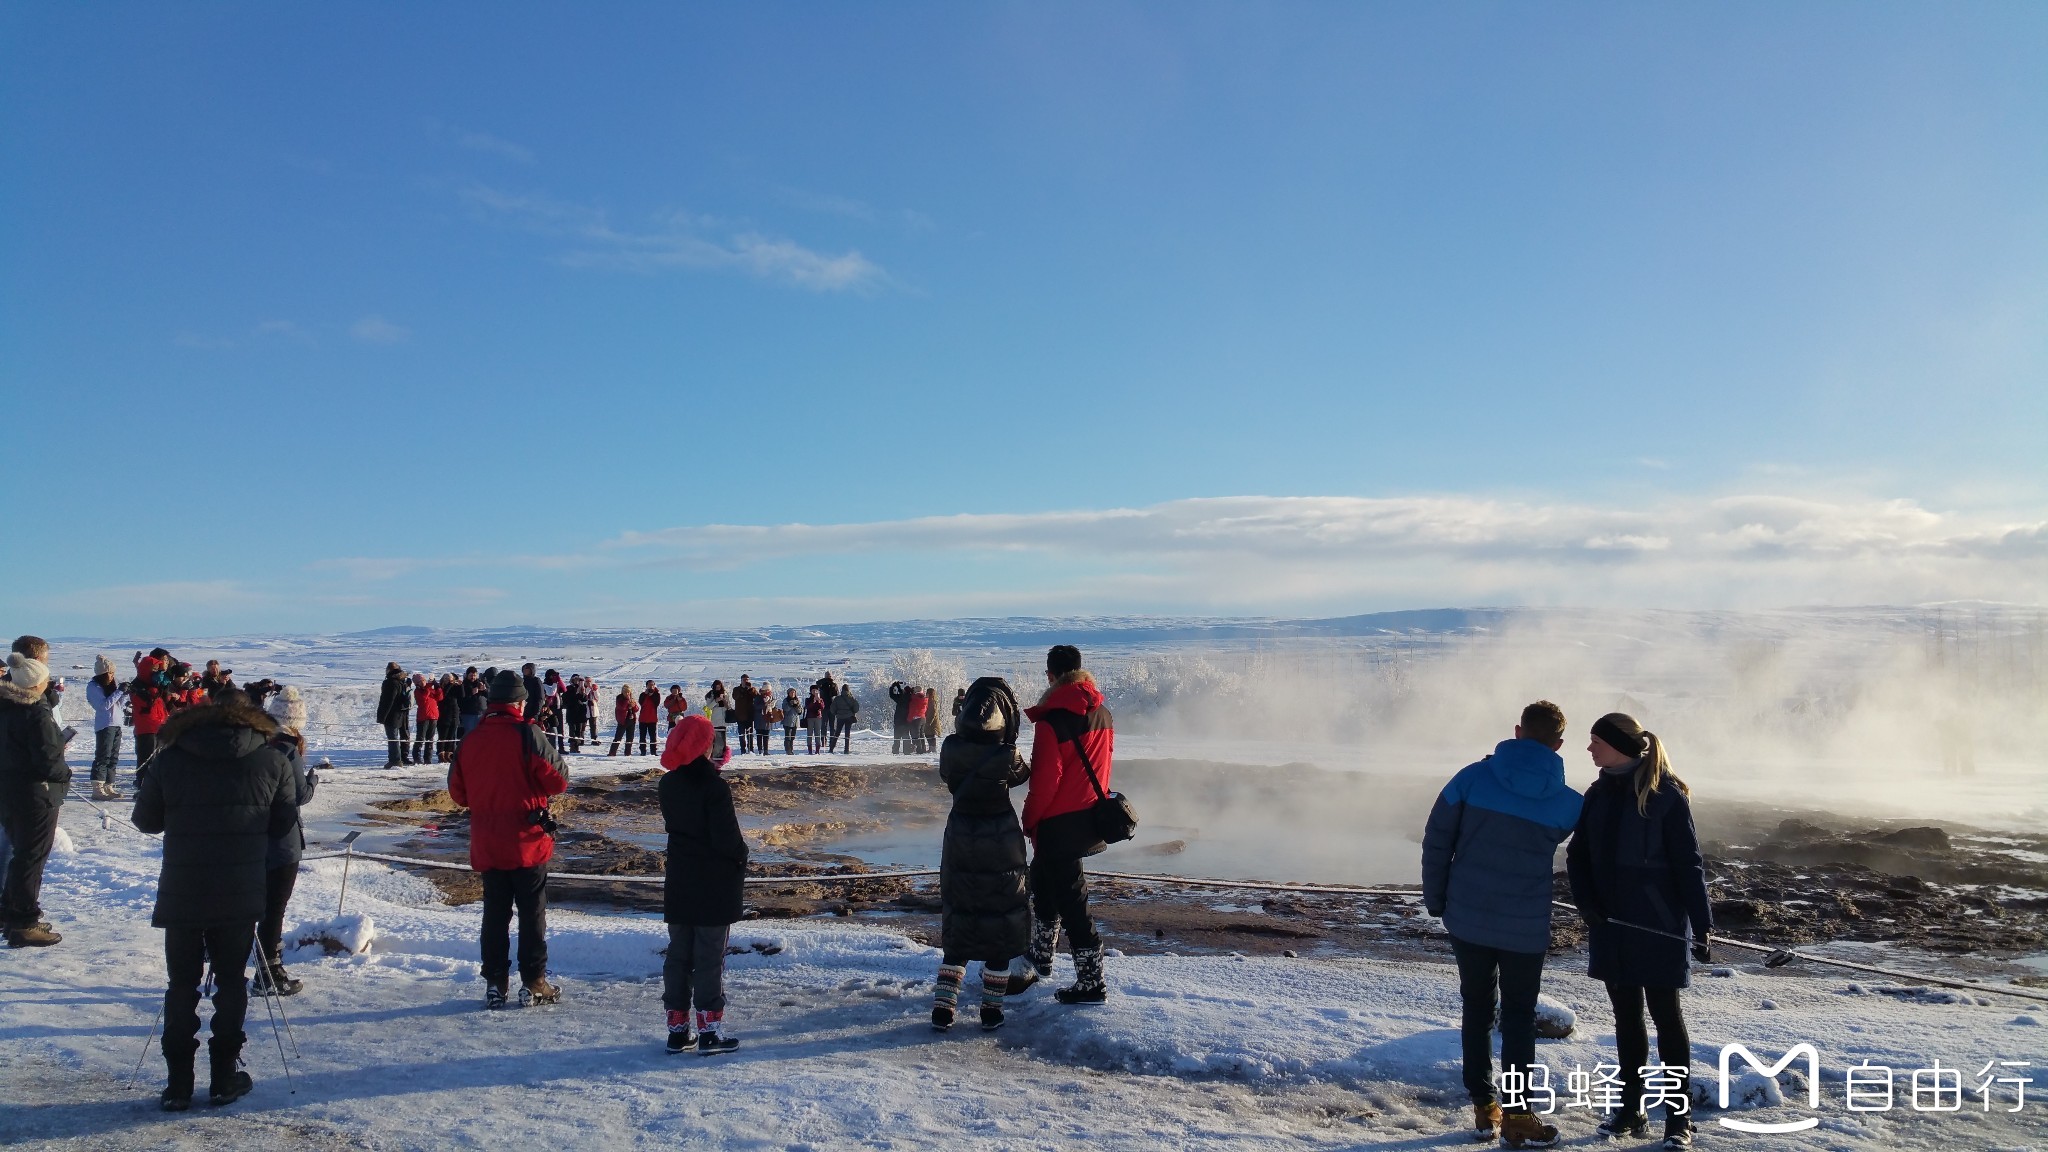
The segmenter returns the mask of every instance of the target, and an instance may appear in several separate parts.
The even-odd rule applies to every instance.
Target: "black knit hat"
[[[491,681],[488,696],[489,702],[495,704],[501,703],[524,702],[527,698],[527,693],[521,677],[517,672],[507,669],[498,672]]]

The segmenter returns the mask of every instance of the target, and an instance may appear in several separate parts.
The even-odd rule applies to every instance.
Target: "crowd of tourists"
[[[1626,714],[1608,714],[1591,724],[1586,749],[1599,775],[1583,795],[1564,782],[1564,712],[1545,700],[1524,708],[1511,738],[1455,775],[1438,796],[1423,832],[1421,903],[1447,930],[1463,1003],[1462,1056],[1475,1136],[1515,1148],[1555,1146],[1562,1134],[1532,1110],[1536,1004],[1551,938],[1552,854],[1566,840],[1570,890],[1589,931],[1588,972],[1609,994],[1622,1083],[1598,1130],[1609,1137],[1646,1136],[1652,1109],[1663,1110],[1665,1148],[1690,1147],[1690,1044],[1680,998],[1694,962],[1710,962],[1711,909],[1686,786],[1673,774],[1662,741]],[[252,1090],[241,1060],[248,995],[292,995],[302,987],[281,965],[282,925],[305,845],[299,813],[320,779],[306,759],[305,708],[296,689],[266,681],[240,687],[216,661],[197,672],[162,649],[134,656],[125,682],[102,655],[87,693],[94,710],[94,799],[110,799],[124,717],[137,729],[136,829],[163,836],[163,863],[151,923],[165,931],[164,1109],[192,1105],[202,987],[212,984],[209,1101],[224,1104]],[[1090,912],[1084,861],[1129,834],[1136,816],[1114,787],[1114,718],[1075,647],[1049,650],[1043,690],[1027,708],[1005,680],[985,676],[954,695],[951,734],[936,739],[937,692],[892,684],[892,743],[899,752],[938,751],[938,775],[953,797],[941,851],[941,946],[930,1023],[941,1032],[956,1024],[970,964],[981,969],[975,1017],[983,1030],[1004,1025],[1004,1004],[1049,976],[1064,933],[1075,980],[1051,994],[1063,1006],[1106,1002],[1105,947]],[[555,849],[549,802],[568,788],[567,752],[598,741],[594,705],[606,689],[579,676],[536,675],[535,666],[429,677],[389,666],[378,707],[393,764],[446,761],[449,794],[469,811],[471,865],[483,881],[480,945],[487,1009],[559,1001],[562,991],[547,978],[547,867]],[[857,716],[855,696],[828,674],[807,690],[715,681],[698,706],[678,685],[617,688],[611,751],[660,755],[659,801],[666,831],[664,1005],[667,1051],[722,1055],[740,1044],[726,1027],[723,970],[730,926],[741,919],[748,850],[722,770],[734,752],[767,752],[777,727],[789,753],[801,728],[807,753],[830,749]],[[0,692],[0,927],[14,949],[60,944],[40,906],[41,881],[71,778],[46,641],[26,635],[13,642]],[[1033,724],[1028,756],[1017,747],[1025,720]]]

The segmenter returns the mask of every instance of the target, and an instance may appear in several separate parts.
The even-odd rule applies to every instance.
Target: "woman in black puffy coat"
[[[1600,1131],[1611,1138],[1647,1135],[1645,1064],[1649,1063],[1649,1034],[1643,1017],[1646,1006],[1657,1031],[1658,1063],[1667,1069],[1657,1094],[1665,1101],[1665,1149],[1691,1148],[1692,1126],[1688,1114],[1668,1102],[1685,1095],[1692,1051],[1678,993],[1689,984],[1691,961],[1709,961],[1708,935],[1712,922],[1705,872],[1685,784],[1672,774],[1661,740],[1630,717],[1616,712],[1594,722],[1588,750],[1601,775],[1585,792],[1580,817],[1566,857],[1573,898],[1589,928],[1589,975],[1605,983],[1615,1016],[1617,1053],[1624,1081],[1621,1108],[1602,1121]]]
[[[956,720],[956,733],[946,738],[940,750],[940,774],[955,800],[944,833],[941,865],[942,953],[932,1016],[933,1028],[943,1031],[952,1024],[967,964],[978,960],[983,966],[980,1018],[984,1031],[1001,1027],[1012,958],[1027,953],[1032,924],[1027,887],[1028,860],[1025,836],[1008,793],[1029,779],[1029,764],[1015,749],[1022,711],[1008,685],[1001,678],[985,677],[974,682]]]

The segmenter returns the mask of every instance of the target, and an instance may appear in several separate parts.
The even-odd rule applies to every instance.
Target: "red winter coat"
[[[162,662],[154,657],[146,657],[137,664],[137,674],[130,686],[133,726],[137,735],[156,735],[169,718],[169,710],[164,693],[155,678],[162,668]]]
[[[419,720],[439,720],[442,691],[436,684],[430,682],[416,689],[415,696]]]
[[[634,723],[637,710],[635,703],[630,696],[619,696],[614,698],[615,704],[615,722],[624,725]]]
[[[494,704],[479,725],[460,743],[449,774],[449,790],[453,801],[470,809],[472,867],[479,871],[529,868],[544,864],[552,855],[553,839],[532,823],[531,814],[546,805],[548,798],[567,790],[566,768],[558,752],[540,730],[522,720],[520,703]]]
[[[659,691],[654,689],[647,689],[640,694],[639,699],[638,719],[642,723],[650,725],[656,723],[663,698]]]
[[[1088,809],[1098,798],[1072,742],[1077,740],[1084,746],[1103,790],[1111,789],[1114,738],[1112,718],[1099,689],[1088,672],[1076,670],[1048,691],[1038,705],[1024,711],[1034,725],[1030,783],[1022,815],[1024,832],[1036,838],[1040,824],[1055,817]]]
[[[909,702],[907,712],[907,718],[912,721],[922,720],[927,714],[929,705],[928,697],[922,692],[912,694]]]

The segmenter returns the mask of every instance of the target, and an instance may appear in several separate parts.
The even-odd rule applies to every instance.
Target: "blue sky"
[[[2048,9],[2038,5],[913,5],[10,5],[0,10],[0,370],[16,493],[1,521],[18,569],[0,595],[13,627],[54,633],[327,630],[396,624],[734,624],[1041,612],[1337,613],[1449,603],[1624,603],[1678,607],[2048,596]]]

